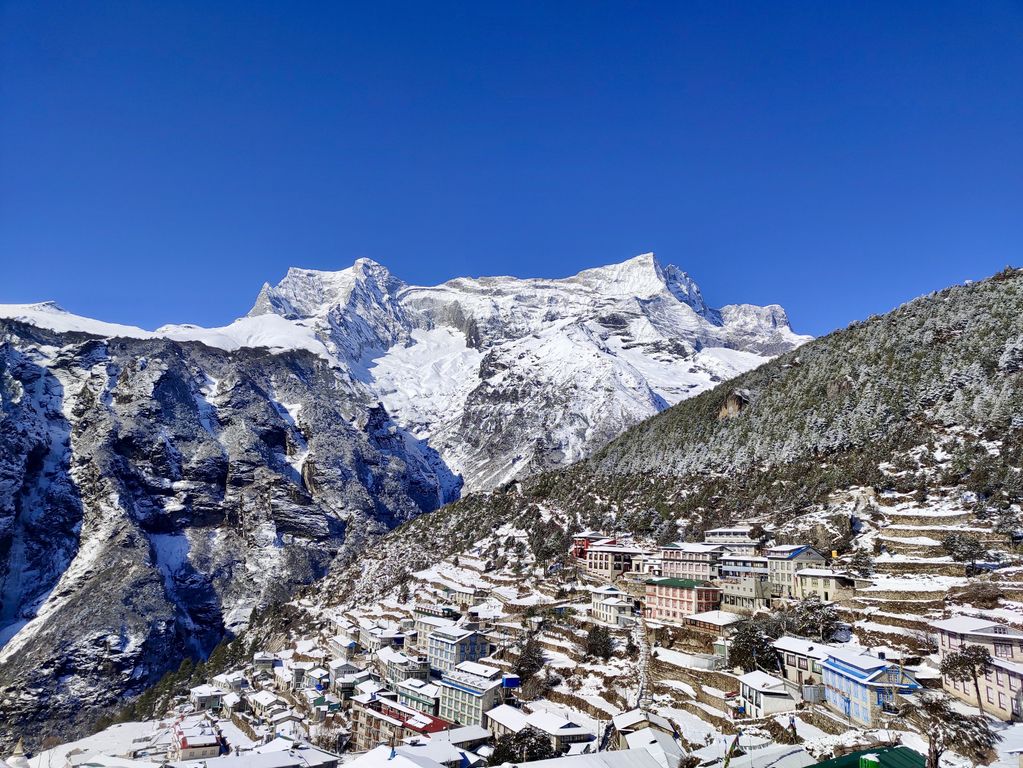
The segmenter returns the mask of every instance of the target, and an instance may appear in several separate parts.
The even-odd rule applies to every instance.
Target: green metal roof
[[[816,764],[808,768],[859,768],[860,758],[869,755],[875,755],[880,768],[924,768],[926,761],[925,756],[905,746],[898,746],[894,747],[884,747],[857,751]]]
[[[708,582],[697,580],[673,578],[665,578],[661,579],[656,579],[646,582],[658,586],[684,588],[691,588],[705,586],[712,586]]]

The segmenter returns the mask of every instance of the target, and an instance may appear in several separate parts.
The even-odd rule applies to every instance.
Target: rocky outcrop
[[[750,400],[748,391],[744,390],[734,390],[729,392],[721,406],[717,417],[719,421],[736,417],[748,406]]]
[[[0,717],[6,734],[71,737],[104,708],[150,684],[185,655],[204,656],[224,634],[243,625],[253,607],[278,600],[323,575],[334,560],[344,562],[366,539],[457,497],[460,482],[432,450],[393,423],[382,407],[373,405],[323,359],[304,351],[225,350],[159,339],[102,339],[79,334],[61,334],[0,320],[0,680]]]

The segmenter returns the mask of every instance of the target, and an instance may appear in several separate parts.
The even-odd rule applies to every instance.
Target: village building
[[[718,562],[721,556],[727,552],[726,545],[711,543],[676,543],[661,547],[662,576],[666,578],[678,578],[708,581],[718,577]]]
[[[206,684],[203,684],[190,689],[189,694],[189,700],[195,709],[199,711],[208,710],[215,710],[220,708],[225,691],[218,687]]]
[[[173,738],[168,756],[171,761],[184,761],[216,757],[221,753],[222,742],[220,734],[211,722],[204,717],[199,718],[195,717],[185,719],[175,724],[173,728]]]
[[[359,692],[358,687],[362,684],[372,680],[372,674],[369,670],[365,670],[356,668],[355,671],[347,671],[333,676],[331,682],[331,690],[343,700],[347,700]]]
[[[644,615],[647,619],[678,623],[685,617],[697,613],[702,613],[717,609],[721,598],[721,588],[707,582],[689,579],[669,578],[648,581],[645,586]]]
[[[590,546],[597,542],[606,542],[613,543],[613,539],[598,531],[585,531],[572,536],[572,545],[570,551],[573,556],[578,559],[585,560],[587,555],[587,551]]]
[[[272,673],[277,658],[274,654],[266,652],[255,652],[252,658],[252,664],[255,671],[264,671]]]
[[[356,695],[352,700],[352,744],[355,750],[364,751],[381,744],[395,744],[410,736],[434,734],[445,729],[450,723],[397,702],[397,694],[386,691]]]
[[[218,674],[212,678],[212,683],[226,691],[231,691],[240,692],[248,689],[249,683],[243,670],[235,670],[234,671]]]
[[[823,685],[823,663],[833,648],[826,644],[809,641],[789,636],[784,636],[774,641],[773,646],[778,654],[783,679],[796,689],[801,697],[805,699],[809,696],[812,701],[818,700],[818,694],[811,692],[804,692],[804,688],[810,686],[818,687]]]
[[[429,634],[427,655],[430,668],[443,673],[453,669],[462,662],[475,662],[489,654],[489,644],[486,639],[477,629],[462,626],[440,627]]]
[[[782,597],[795,597],[796,589],[795,574],[805,568],[821,567],[827,562],[824,555],[812,547],[807,545],[791,544],[774,546],[763,552],[768,562],[768,579],[771,584],[774,595]]]
[[[675,729],[667,719],[652,712],[640,709],[635,709],[613,716],[612,725],[617,736],[617,748],[621,750],[629,749],[627,736],[650,729],[654,729],[667,734],[674,734]]]
[[[456,622],[452,617],[436,615],[429,613],[420,613],[417,611],[415,615],[414,625],[414,629],[416,636],[415,647],[422,652],[427,652],[429,645],[429,635],[439,629],[449,628],[455,626]]]
[[[732,553],[753,555],[757,553],[761,546],[760,542],[751,536],[754,526],[744,524],[711,529],[705,532],[704,541],[708,544],[724,544]]]
[[[659,552],[645,552],[642,554],[633,556],[632,561],[632,567],[630,571],[626,572],[625,577],[631,579],[635,579],[641,581],[651,577],[660,577],[662,574],[663,562]]]
[[[409,655],[389,647],[377,652],[376,657],[381,669],[382,676],[392,689],[400,682],[409,678],[417,678],[426,682],[430,677],[430,664],[427,657],[422,655]]]
[[[826,602],[832,602],[852,599],[855,594],[856,580],[848,574],[825,568],[804,568],[795,574],[795,586],[793,597],[800,600],[804,599],[812,595],[816,595]]]
[[[440,682],[439,716],[447,721],[461,725],[483,725],[484,713],[503,703],[503,682],[501,669],[473,662],[462,662],[452,669],[444,673]]]
[[[398,683],[396,687],[399,703],[430,715],[437,715],[439,711],[440,689],[438,685],[430,683],[418,678],[410,678]]]
[[[464,751],[447,742],[415,737],[404,743],[395,745],[381,745],[345,763],[345,768],[474,768],[482,763],[482,759]]]
[[[237,713],[244,712],[246,708],[246,702],[242,695],[233,691],[224,695],[221,704],[221,710],[227,716]]]
[[[529,727],[536,729],[550,738],[551,745],[555,752],[562,753],[568,750],[570,744],[592,741],[595,735],[586,728],[558,715],[543,711],[526,713],[520,709],[504,704],[487,712],[483,725],[489,729],[495,739],[505,735],[515,735]]]
[[[594,544],[587,549],[586,558],[586,567],[587,571],[608,580],[614,580],[626,573],[633,570],[633,558],[646,554],[646,550],[636,547],[616,544]]]
[[[405,637],[399,626],[394,625],[368,621],[359,628],[359,643],[367,652],[375,652],[386,646],[403,646]]]
[[[650,754],[662,768],[680,768],[686,754],[673,735],[654,728],[648,727],[627,735],[624,738],[628,750],[643,750]]]
[[[469,750],[475,750],[491,739],[491,733],[480,725],[466,725],[457,727],[450,727],[441,732],[435,733],[430,736],[431,741],[441,741],[450,743],[459,748]]]
[[[726,636],[732,632],[730,628],[744,619],[741,615],[722,610],[714,610],[687,616],[683,621],[684,625],[695,631],[715,637]]]
[[[596,621],[618,627],[624,626],[634,623],[633,613],[634,607],[632,598],[625,592],[613,586],[603,586],[591,590],[591,615]]]
[[[959,650],[965,645],[978,645],[987,649],[992,659],[993,670],[979,681],[984,711],[1004,721],[1019,721],[1023,699],[1023,631],[983,618],[964,616],[958,616],[931,623],[931,627],[937,631],[940,657],[944,658],[948,654]],[[973,706],[978,706],[976,689],[972,681],[957,681],[942,677],[943,690]]]
[[[771,598],[771,586],[769,582],[769,569],[767,557],[729,552],[721,556],[719,563],[719,578],[717,582],[721,589],[721,607],[726,610],[750,614],[760,609],[769,607]]]
[[[354,636],[346,632],[342,632],[330,638],[327,642],[327,647],[336,659],[348,661],[352,660],[357,654],[358,650],[357,631]]]
[[[265,717],[268,712],[272,709],[283,705],[284,703],[278,696],[271,691],[267,690],[262,690],[249,694],[245,697],[251,711],[259,717]]]
[[[899,665],[880,656],[873,655],[868,652],[842,648],[831,648],[822,665],[826,704],[833,711],[864,727],[874,727],[898,711],[895,697],[920,689],[919,683]]]
[[[790,693],[783,680],[759,670],[744,674],[739,679],[739,691],[737,716],[758,719],[782,712],[793,711],[796,707],[796,702]]]

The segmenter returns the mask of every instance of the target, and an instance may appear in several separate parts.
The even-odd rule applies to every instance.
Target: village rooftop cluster
[[[481,578],[470,584],[434,572],[412,581],[411,593],[370,608],[317,609],[319,633],[293,640],[288,647],[257,649],[246,662],[190,689],[186,700],[119,749],[77,748],[62,755],[66,767],[127,768],[165,764],[185,768],[297,768],[301,766],[368,768],[473,768],[484,765],[557,763],[557,768],[726,768],[734,753],[746,753],[752,768],[805,768],[820,762],[803,747],[780,739],[777,732],[870,730],[891,726],[902,707],[925,688],[941,688],[960,701],[1007,722],[1018,718],[1023,700],[1023,632],[991,620],[962,615],[931,622],[939,653],[926,658],[884,647],[869,648],[843,641],[840,625],[825,627],[830,609],[871,588],[871,579],[828,564],[835,559],[807,544],[777,544],[758,526],[745,524],[707,530],[702,541],[655,546],[595,530],[574,535],[566,561],[546,570],[557,575],[558,588],[480,569]],[[628,706],[612,707],[597,695],[559,693],[552,685],[557,668],[583,663],[571,658],[572,633],[585,638],[588,669],[617,674],[629,653],[638,672],[635,690],[619,698]],[[769,657],[744,673],[736,662],[740,632],[771,611],[809,605],[821,610],[819,636],[786,632],[769,641]],[[705,684],[693,706],[666,715],[652,704],[652,673],[657,667],[674,669],[677,689],[696,693],[686,678],[721,681],[721,690]],[[989,658],[976,678],[941,675],[942,660],[968,646],[984,648]],[[898,768],[923,766],[921,754],[892,744],[872,744],[871,760]],[[43,765],[19,747],[0,768]],[[523,670],[549,684],[532,692]],[[734,724],[737,735],[718,739],[722,723]],[[565,619],[577,628],[542,632]]]

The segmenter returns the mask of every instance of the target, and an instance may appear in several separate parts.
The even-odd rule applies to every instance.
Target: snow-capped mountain
[[[378,398],[397,422],[438,451],[452,470],[464,476],[468,489],[487,488],[543,468],[580,459],[630,425],[809,339],[793,333],[781,306],[729,305],[717,311],[707,306],[695,281],[675,266],[662,267],[651,253],[621,263],[585,271],[567,279],[459,278],[435,287],[408,286],[377,263],[364,259],[340,273],[293,269],[274,287],[265,284],[247,320],[281,316],[322,342],[331,358]]]
[[[229,350],[250,347],[308,350],[326,359],[370,400],[381,402],[395,422],[431,446],[470,489],[485,489],[531,472],[580,459],[633,424],[810,339],[793,333],[782,307],[742,305],[709,308],[692,278],[675,266],[663,266],[649,253],[618,264],[587,270],[566,279],[459,278],[434,287],[410,286],[370,259],[360,259],[347,269],[331,272],[292,268],[276,286],[264,285],[248,315],[223,328],[165,326],[152,332],[77,318],[50,304],[0,308],[0,314],[59,330],[200,342]]]

